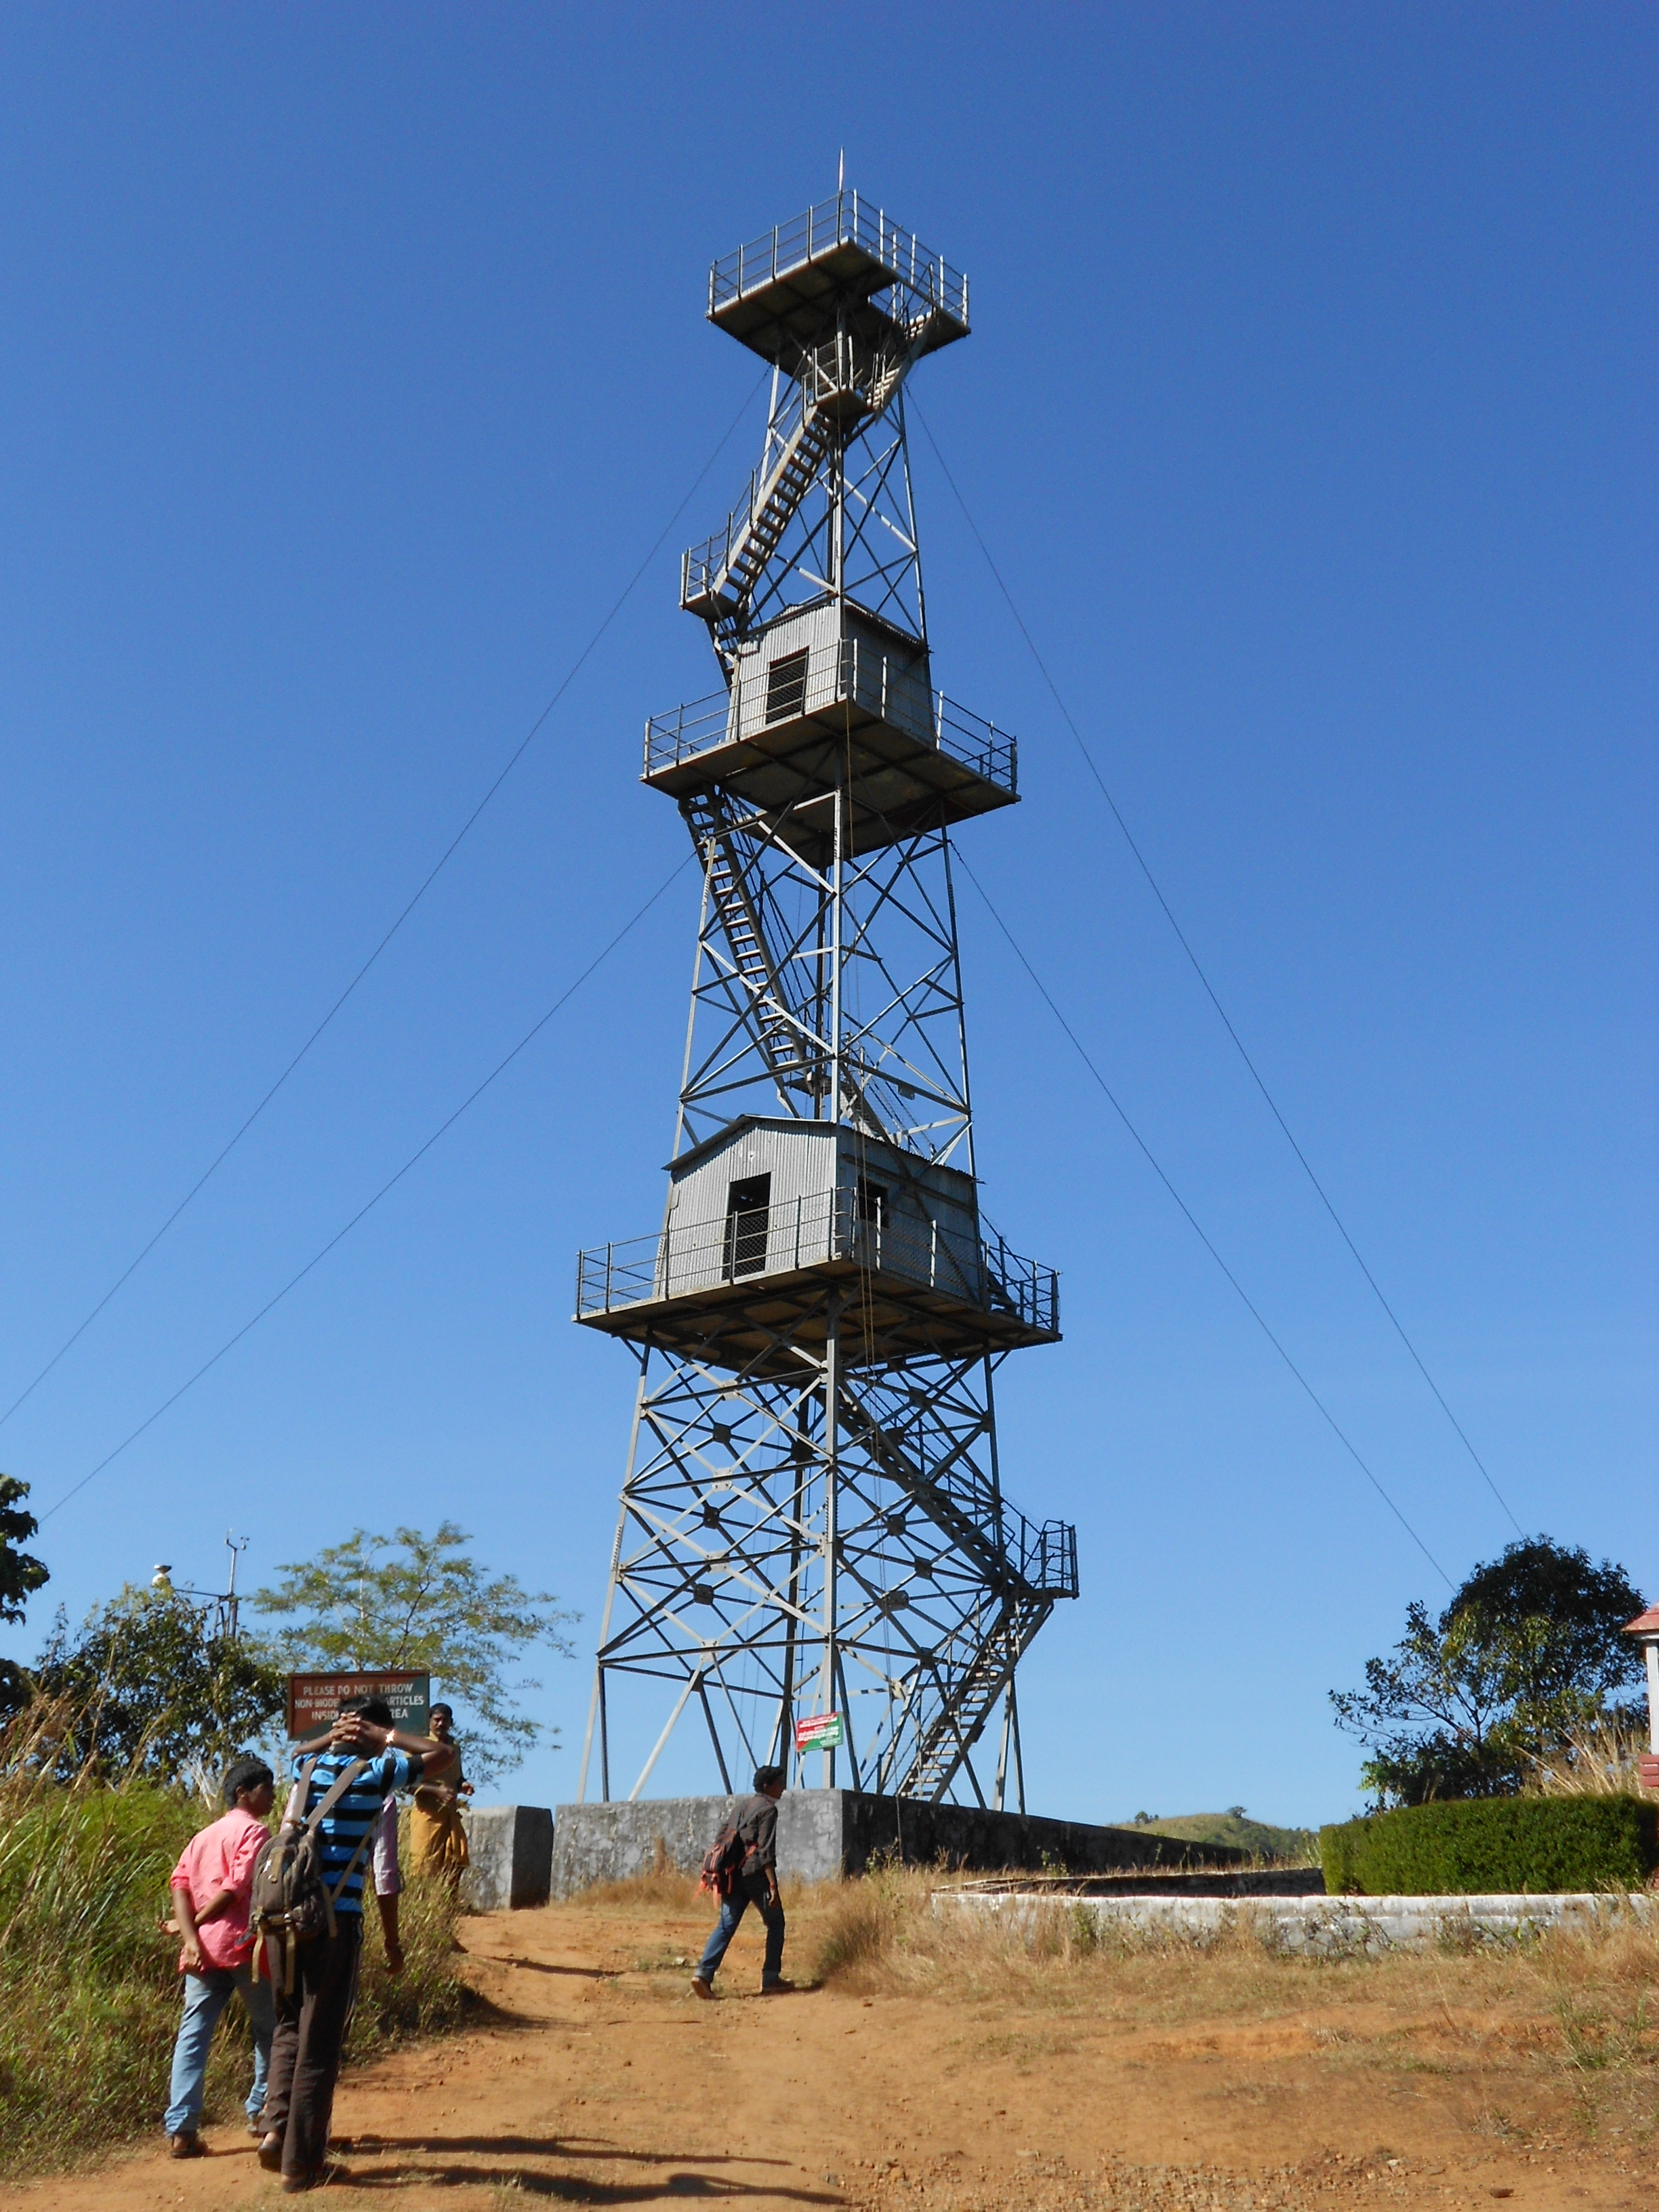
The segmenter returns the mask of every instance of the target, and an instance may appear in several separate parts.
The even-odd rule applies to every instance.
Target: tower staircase
[[[800,414],[769,475],[751,478],[748,500],[729,517],[726,528],[684,558],[681,606],[726,632],[736,629],[766,568],[838,437],[845,437],[850,419],[880,416],[905,380],[917,349],[869,352],[842,334],[804,357],[801,368]]]
[[[803,1010],[796,1006],[771,949],[759,908],[751,896],[741,855],[718,789],[688,794],[680,805],[698,849],[708,856],[709,892],[728,946],[735,974],[752,1001],[754,1024],[772,1074],[780,1085],[812,1094],[819,1086],[818,1055],[807,1048],[812,1028]]]
[[[941,1801],[963,1762],[979,1737],[999,1698],[1003,1694],[1020,1658],[1052,1609],[1054,1599],[1022,1597],[1007,1599],[998,1619],[922,1732],[908,1766],[902,1769],[895,1757],[891,1773],[883,1773],[878,1786],[896,1795],[932,1802]]]
[[[818,404],[805,410],[769,476],[752,483],[746,507],[735,511],[726,525],[723,556],[716,559],[714,550],[722,544],[720,533],[697,553],[687,556],[682,607],[713,623],[728,623],[741,612],[816,477],[828,453],[837,426],[831,410]]]

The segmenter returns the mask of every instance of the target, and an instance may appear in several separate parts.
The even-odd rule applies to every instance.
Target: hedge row
[[[1641,1889],[1659,1865],[1659,1804],[1632,1796],[1504,1798],[1428,1803],[1325,1827],[1320,1831],[1321,1856],[1328,1893],[1382,1895],[1585,1892]]]

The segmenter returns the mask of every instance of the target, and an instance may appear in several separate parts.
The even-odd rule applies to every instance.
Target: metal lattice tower
[[[684,558],[681,605],[708,623],[725,683],[717,694],[647,723],[644,781],[677,800],[703,866],[702,900],[666,1215],[659,1234],[580,1255],[577,1319],[634,1346],[641,1371],[582,1764],[582,1796],[597,1741],[602,1795],[611,1797],[611,1700],[629,1686],[655,1699],[653,1746],[629,1792],[637,1798],[680,1721],[705,1724],[722,1786],[743,1785],[753,1764],[791,1759],[797,1719],[840,1715],[846,1778],[854,1787],[939,1800],[963,1788],[1000,1807],[1010,1768],[1024,1809],[1014,1668],[1058,1599],[1078,1593],[1074,1530],[1028,1521],[1001,1492],[993,1376],[1009,1352],[1058,1339],[1056,1276],[1015,1255],[983,1221],[978,1200],[949,831],[1017,799],[1015,741],[933,691],[904,422],[904,383],[920,358],[969,334],[966,279],[848,191],[714,265],[709,319],[772,364],[771,402],[762,461],[726,526]],[[1000,1748],[988,1791],[973,1753],[1000,1705]],[[833,1741],[821,1779],[837,1779]]]

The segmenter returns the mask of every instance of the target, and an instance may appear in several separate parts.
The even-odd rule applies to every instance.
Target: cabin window
[[[805,713],[808,653],[804,648],[774,659],[768,671],[766,720],[769,724],[798,718]]]
[[[724,1271],[728,1279],[761,1273],[765,1267],[769,1221],[770,1173],[732,1182],[728,1188],[725,1237]]]

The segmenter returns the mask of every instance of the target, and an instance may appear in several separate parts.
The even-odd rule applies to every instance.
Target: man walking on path
[[[260,2134],[274,2024],[270,1984],[253,1976],[249,1917],[254,1861],[268,1834],[265,1821],[273,1804],[274,1779],[270,1768],[255,1757],[234,1760],[222,1779],[225,1815],[193,1837],[170,1876],[174,1917],[164,1926],[180,1936],[185,2008],[174,2050],[165,2129],[173,2158],[195,2157],[204,2152],[198,2131],[210,2046],[215,2027],[234,1994],[239,1994],[252,2024],[255,2049],[254,2075],[246,2103],[250,2133]]]
[[[365,1863],[387,1796],[447,1767],[453,1753],[435,1739],[394,1730],[390,1707],[382,1700],[363,1697],[349,1702],[331,1729],[326,1749],[315,1759],[308,1798],[316,1806],[354,1762],[368,1762],[320,1825],[322,1874],[333,1903],[336,1929],[296,1945],[292,1991],[279,1991],[259,2163],[268,2170],[282,2172],[284,2193],[300,2193],[329,2178],[325,2158],[331,2106],[347,2022],[355,1997],[362,1938]],[[295,1759],[296,1777],[309,1760]]]
[[[776,1876],[775,1840],[778,1802],[784,1793],[784,1770],[769,1765],[757,1769],[753,1778],[756,1794],[739,1807],[735,1824],[744,1853],[731,1893],[722,1899],[720,1920],[711,1935],[690,1987],[699,1999],[712,1999],[714,1978],[750,1903],[760,1911],[767,1932],[762,1979],[762,1995],[792,1993],[794,1984],[782,1978],[781,1971],[787,1926]]]

